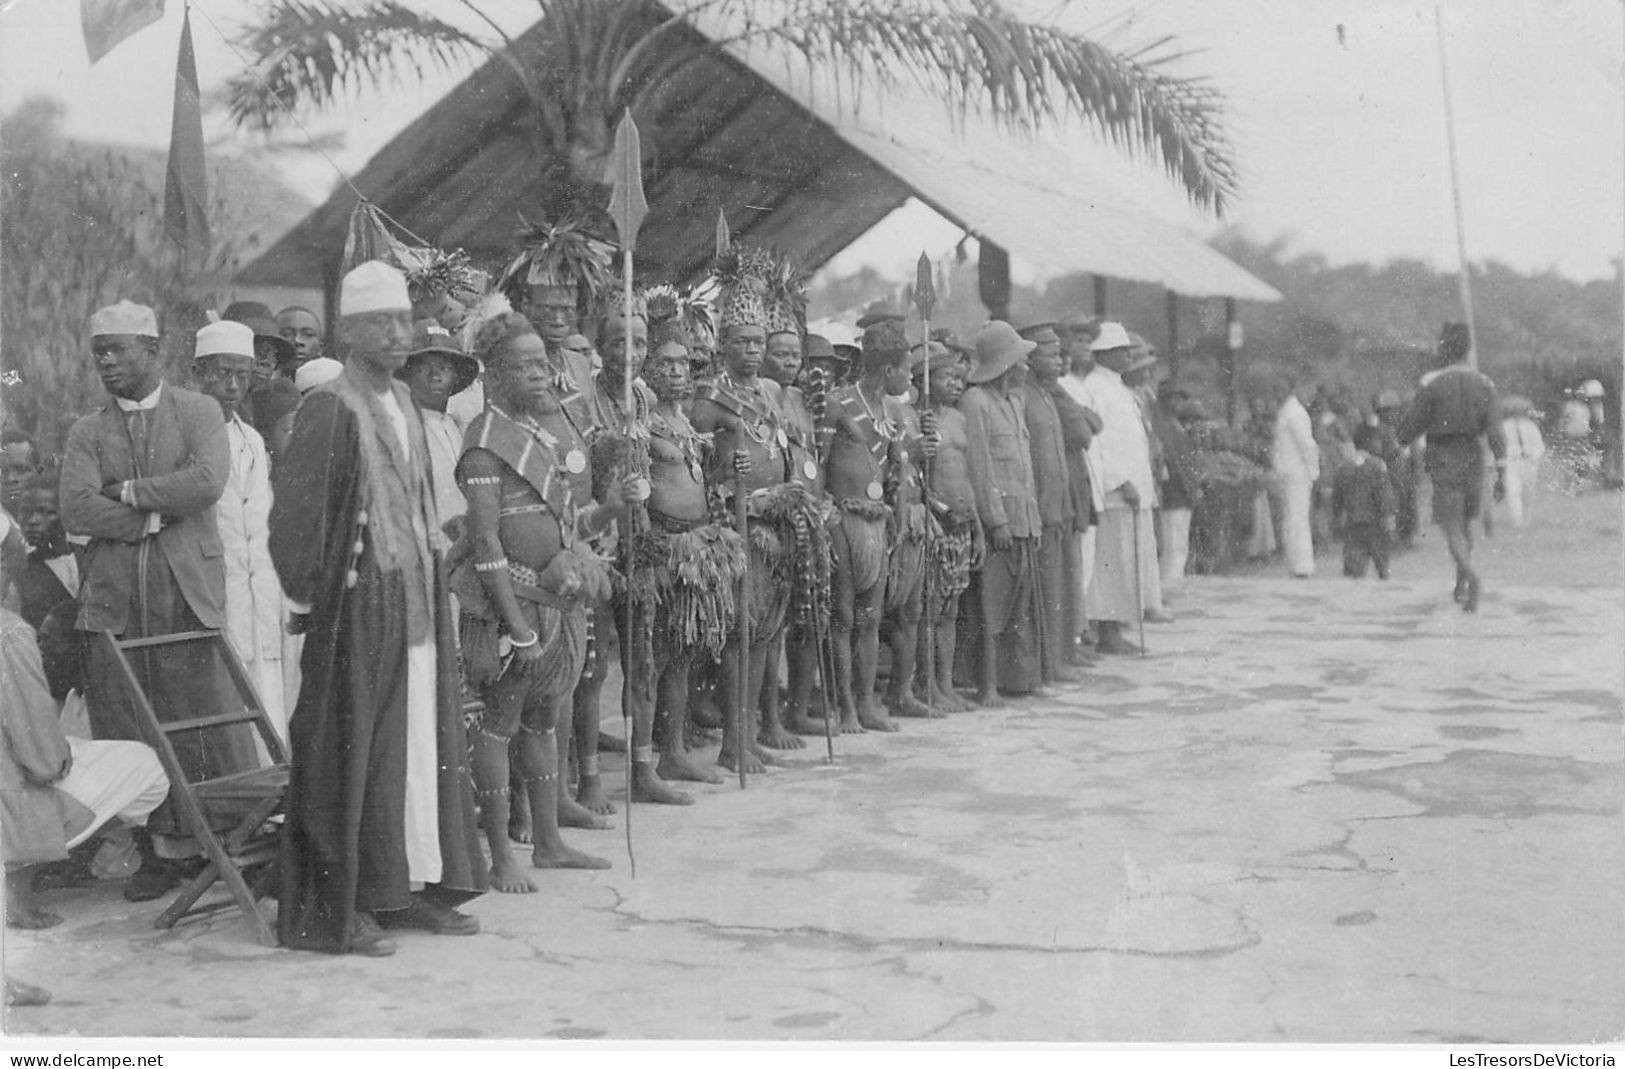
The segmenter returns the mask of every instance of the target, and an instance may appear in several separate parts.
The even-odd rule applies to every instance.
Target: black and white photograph
[[[1091,1050],[1177,1061],[1404,1050],[1442,1067],[1520,1050],[1599,1067],[1625,1053],[1625,1],[1569,0],[0,0],[0,841],[5,869],[1,1046],[19,1054],[276,1055],[608,1051]]]

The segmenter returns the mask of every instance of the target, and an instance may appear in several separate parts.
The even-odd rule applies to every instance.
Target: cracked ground
[[[336,958],[260,948],[231,912],[162,933],[151,926],[163,903],[128,906],[112,884],[47,896],[68,923],[47,933],[6,933],[6,972],[53,990],[49,1007],[7,1011],[12,1034],[722,1040],[1587,1042],[1625,1034],[1625,910],[1622,906],[1622,588],[1618,499],[1552,500],[1544,528],[1504,532],[1482,549],[1488,594],[1477,618],[1453,607],[1439,537],[1398,560],[1392,582],[1342,580],[1329,556],[1308,583],[1278,575],[1190,579],[1173,604],[1177,622],[1149,629],[1150,657],[1111,660],[1053,699],[904,725],[900,735],[839,738],[837,764],[824,765],[821,739],[748,786],[700,787],[695,807],[636,809],[637,879],[630,878],[621,833],[567,832],[571,842],[615,859],[609,873],[537,873],[537,895],[484,897],[469,906],[485,930],[471,939],[404,935],[393,959]],[[606,759],[607,780],[620,783],[619,759]]]

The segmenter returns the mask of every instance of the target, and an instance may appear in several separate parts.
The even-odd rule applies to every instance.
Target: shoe
[[[410,906],[404,909],[381,912],[377,919],[378,924],[384,929],[411,929],[427,931],[439,935],[472,935],[480,932],[480,924],[476,918],[435,902],[421,894],[413,894]]]
[[[144,864],[127,882],[123,891],[123,896],[127,901],[135,903],[150,901],[161,897],[180,884],[182,877],[173,865],[161,862],[157,864]]]
[[[1170,614],[1162,610],[1156,609],[1151,609],[1144,612],[1144,620],[1149,623],[1159,624],[1174,623],[1174,617]]]
[[[395,942],[384,935],[377,922],[370,914],[359,910],[354,913],[350,931],[349,952],[356,955],[372,957],[385,957],[393,955],[397,948]]]

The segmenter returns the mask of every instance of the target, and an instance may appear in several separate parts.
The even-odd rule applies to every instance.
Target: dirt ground
[[[735,1040],[1592,1042],[1625,1034],[1625,732],[1625,588],[1618,495],[1542,499],[1534,527],[1498,531],[1480,550],[1487,590],[1481,614],[1465,616],[1449,600],[1449,568],[1436,532],[1397,562],[1391,582],[1343,580],[1331,556],[1311,581],[1288,580],[1278,564],[1250,575],[1190,579],[1170,603],[1177,621],[1148,629],[1150,657],[1113,660],[1055,699],[907,724],[899,735],[842,738],[833,767],[817,745],[749,786],[704,787],[689,810],[637,808],[638,878],[630,878],[619,831],[570,837],[616,861],[608,873],[541,873],[536,896],[486,896],[470,906],[485,930],[472,938],[405,937],[393,959],[333,958],[258,947],[230,914],[165,933],[150,926],[162,903],[128,906],[112,884],[48,896],[68,923],[47,933],[6,933],[6,972],[53,990],[51,1005],[6,1013],[12,1036],[182,1036]]]

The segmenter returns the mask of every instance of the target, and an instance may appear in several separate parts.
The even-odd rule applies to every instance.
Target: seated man
[[[61,859],[113,817],[139,826],[166,797],[170,785],[154,752],[143,743],[128,741],[90,741],[65,737],[59,725],[56,703],[50,695],[34,631],[17,615],[0,608],[0,725],[6,744],[0,758],[0,856],[6,867],[6,920],[9,927],[39,930],[61,924],[61,917],[40,907],[33,897],[33,878],[38,865]]]

